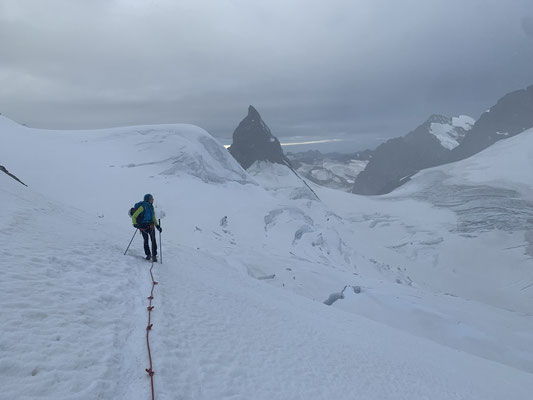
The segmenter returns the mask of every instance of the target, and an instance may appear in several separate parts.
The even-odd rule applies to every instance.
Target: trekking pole
[[[124,253],[125,256],[127,252],[136,234],[138,230],[138,227],[135,231],[133,236],[125,252]]]
[[[160,261],[162,265],[162,248],[161,235],[161,231],[159,232],[160,240]],[[159,223],[159,227],[161,227],[161,223],[159,218],[158,223]]]

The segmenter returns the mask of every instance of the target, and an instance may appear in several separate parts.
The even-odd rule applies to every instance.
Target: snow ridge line
[[[148,354],[149,362],[150,366],[145,370],[150,377],[151,383],[151,390],[152,400],[155,400],[154,389],[154,382],[153,377],[154,373],[153,369],[151,353],[149,338],[149,334],[153,326],[151,322],[151,313],[154,308],[152,304],[154,289],[158,282],[154,280],[154,277],[152,272],[154,265],[154,260],[151,265],[150,270],[149,270],[152,282],[152,287],[150,295],[148,298],[149,302],[149,306],[147,307],[148,313],[148,324],[146,330],[146,339]]]

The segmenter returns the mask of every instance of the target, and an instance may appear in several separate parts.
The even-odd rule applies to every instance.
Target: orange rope
[[[149,362],[150,365],[149,368],[145,369],[150,377],[151,381],[151,388],[152,400],[155,400],[154,391],[154,382],[153,378],[154,372],[152,366],[152,361],[150,345],[149,340],[149,334],[153,326],[151,322],[151,313],[154,308],[152,304],[154,289],[158,282],[154,280],[154,277],[152,271],[154,264],[153,260],[150,270],[150,274],[152,281],[152,287],[150,296],[148,298],[149,302],[149,306],[147,307],[148,313],[148,324],[146,330],[146,340],[148,352]]]

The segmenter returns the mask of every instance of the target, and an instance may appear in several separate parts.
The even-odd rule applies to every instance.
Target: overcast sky
[[[361,146],[373,139],[407,134],[434,112],[449,115],[468,114],[476,118],[506,93],[533,84],[533,0],[181,0],[0,0],[0,112],[10,118],[33,127],[54,128],[89,128],[125,125],[181,122],[199,125],[218,137],[229,137],[246,112],[249,104],[254,104],[276,136],[334,137],[347,134],[361,139]]]

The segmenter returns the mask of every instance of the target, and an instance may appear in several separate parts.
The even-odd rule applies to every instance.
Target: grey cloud
[[[0,112],[34,126],[66,128],[86,128],[147,123],[185,122],[200,125],[217,136],[228,137],[245,114],[248,104],[255,104],[276,135],[330,135],[337,134],[394,136],[406,133],[433,113],[478,115],[501,95],[533,83],[533,59],[530,36],[532,7],[530,0],[518,0],[508,3],[494,0],[362,1],[277,0],[263,1],[111,1],[81,2],[66,0],[49,2],[4,0],[0,5]]]
[[[523,30],[526,35],[533,37],[533,17],[523,17],[521,21],[521,25]]]

